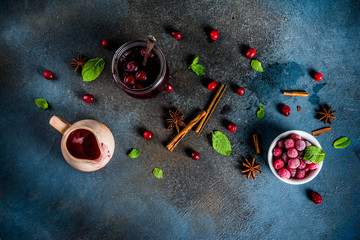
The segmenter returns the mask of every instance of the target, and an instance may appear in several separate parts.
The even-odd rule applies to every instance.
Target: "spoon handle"
[[[146,49],[146,53],[144,57],[144,59],[142,65],[145,66],[149,55],[151,51],[154,46],[156,41],[155,37],[150,35],[151,36],[148,36],[147,44]]]

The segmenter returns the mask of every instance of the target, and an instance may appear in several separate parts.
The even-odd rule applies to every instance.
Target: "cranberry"
[[[246,90],[242,87],[240,87],[239,89],[238,87],[237,94],[239,94],[240,96],[243,95],[244,95],[245,91]]]
[[[105,48],[109,47],[108,46],[109,40],[107,39],[103,39],[102,42],[102,46]]]
[[[167,84],[165,88],[166,92],[170,93],[170,91],[171,93],[174,89],[173,85],[169,83],[170,84]]]
[[[282,110],[282,114],[287,117],[288,116],[290,115],[291,110],[289,106],[287,105],[283,105]]]
[[[129,86],[134,84],[135,83],[135,79],[132,75],[128,75],[124,77],[124,83]]]
[[[144,56],[145,56],[146,52],[146,49],[142,49],[141,51],[141,55]],[[153,51],[151,51],[149,55],[149,56],[151,59],[154,55]]]
[[[46,71],[45,71],[43,75],[44,77],[45,78],[49,80],[53,80],[54,79],[54,75],[53,72],[52,72],[48,70]]]
[[[256,50],[254,48],[250,48],[246,53],[246,58],[251,59],[256,55]]]
[[[171,34],[173,38],[177,40],[181,39],[182,35],[180,31],[173,31]]]
[[[235,132],[237,129],[237,125],[234,123],[229,123],[227,127],[230,132]]]
[[[151,140],[153,137],[153,133],[152,132],[147,130],[147,132],[146,130],[143,134],[143,137],[147,140]]]
[[[200,156],[201,155],[197,152],[195,151],[194,150],[191,154],[192,159],[195,160],[199,160]]]
[[[145,71],[140,71],[136,73],[136,79],[140,81],[145,81],[147,79],[147,75]]]
[[[130,72],[134,72],[138,70],[138,66],[134,61],[130,61],[132,62],[127,63],[126,68],[126,70]]]
[[[135,89],[141,89],[144,87],[140,84],[136,84],[132,87]]]
[[[217,30],[213,29],[213,31],[212,29],[210,33],[210,37],[212,40],[216,40],[217,39],[219,35]]]
[[[320,204],[322,202],[322,198],[320,194],[317,192],[313,192],[311,196],[312,201],[316,204]]]
[[[217,82],[215,81],[213,81],[209,83],[207,87],[209,90],[214,90],[217,86]]]
[[[323,80],[323,75],[321,73],[317,73],[314,75],[314,79],[317,81],[319,81]]]
[[[94,96],[90,94],[84,94],[82,98],[85,103],[90,103],[94,101]]]

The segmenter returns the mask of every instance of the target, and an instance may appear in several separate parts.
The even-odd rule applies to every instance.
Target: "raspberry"
[[[312,201],[316,204],[320,204],[322,202],[322,198],[320,194],[317,192],[313,192],[311,196]]]

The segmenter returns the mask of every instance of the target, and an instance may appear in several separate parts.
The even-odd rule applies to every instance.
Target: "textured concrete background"
[[[0,1],[0,80],[0,144],[0,239],[322,239],[360,239],[360,187],[359,105],[360,1],[266,1],[91,1]],[[265,154],[272,139],[284,130],[297,129],[309,132],[325,126],[314,117],[321,103],[331,105],[337,112],[332,132],[317,137],[328,156],[318,177],[308,184],[293,187],[280,181],[270,172]],[[111,59],[116,49],[126,41],[146,38],[147,34],[154,34],[169,63],[174,92],[162,94],[155,99],[143,101],[130,98],[115,84],[111,74]],[[115,155],[106,167],[94,173],[84,173],[71,168],[63,159],[60,149],[61,135],[47,123],[52,115],[58,115],[71,123],[86,118],[96,119],[107,125],[113,132],[116,143]],[[167,110],[179,108],[189,119],[206,106],[212,94],[203,86],[212,79],[228,84],[228,89],[201,136],[191,131],[172,153],[163,146],[175,135],[166,129]],[[87,83],[68,65],[79,51],[88,58],[103,57],[106,62],[105,70],[96,81]],[[249,158],[255,155],[250,136],[256,131],[261,135],[263,153],[256,157],[263,172],[255,181],[246,179],[239,168],[243,156]],[[228,158],[217,154],[210,145],[209,134],[215,129],[227,134],[233,146],[233,152]],[[241,51],[249,45],[258,51],[256,58],[262,62],[265,69],[264,74],[253,71]],[[186,68],[193,56],[200,56],[200,63],[206,67],[206,75],[199,77]],[[283,96],[279,91],[284,89],[310,91],[310,98],[295,98]],[[345,135],[353,140],[347,149],[333,149],[332,144],[334,140]],[[323,197],[323,204],[314,205],[306,194],[308,188],[320,192]],[[292,107],[292,114],[286,119],[277,109],[282,102]],[[42,110],[33,103],[35,98],[46,98],[50,104],[50,109]],[[217,28],[220,34],[218,41],[209,42],[207,28]],[[172,28],[182,30],[183,38],[179,41],[174,40],[167,31]],[[145,141],[140,133],[143,128],[151,130],[155,136],[152,141]],[[52,70],[57,78],[53,81],[45,80],[41,75],[46,68]],[[258,103],[265,106],[265,118],[259,121],[255,114]],[[315,82],[309,74],[313,69],[324,74],[323,82]],[[80,98],[85,93],[92,93],[97,101],[86,105]],[[141,157],[131,160],[126,154],[132,148],[141,149]],[[187,154],[188,149],[194,149],[201,153],[200,161],[193,161]],[[238,131],[232,134],[226,130],[226,121],[234,121],[238,126]],[[161,180],[154,177],[151,172],[154,167],[162,168],[165,176]],[[236,85],[245,87],[247,93],[240,98],[235,92]],[[111,48],[103,49],[100,42],[104,38],[110,39]],[[227,104],[232,111],[223,115],[219,112]],[[295,109],[299,104],[303,108],[299,114]]]

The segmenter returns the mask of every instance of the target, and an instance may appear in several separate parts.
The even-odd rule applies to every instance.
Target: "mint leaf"
[[[219,131],[215,131],[212,135],[212,145],[215,150],[216,151],[221,154],[227,156],[229,156],[230,155],[232,151],[231,144],[226,135]]]
[[[48,104],[47,100],[40,98],[36,99],[35,98],[35,103],[39,108],[46,109],[48,108]]]
[[[263,69],[261,65],[261,62],[257,60],[252,60],[251,63],[251,67],[256,71],[263,72]]]
[[[92,81],[96,79],[100,75],[103,70],[105,65],[105,61],[101,58],[95,58],[86,62],[86,63],[82,69],[82,73],[83,81]]]
[[[309,160],[314,163],[316,164],[322,162],[325,158],[325,154],[322,149],[316,146],[310,146],[306,148],[305,151],[304,155],[303,160]]]
[[[159,168],[154,168],[153,171],[153,175],[158,178],[162,179],[163,177],[163,171]]]
[[[136,158],[140,155],[140,151],[137,149],[132,149],[130,153],[127,155],[131,158]]]
[[[199,75],[204,75],[205,73],[205,69],[202,65],[198,64],[199,57],[196,57],[193,61],[191,65],[189,66],[189,70],[190,69],[198,75],[201,76]]]
[[[264,116],[264,109],[263,105],[259,105],[259,107],[258,105],[259,109],[256,114],[257,114],[258,119],[262,119]]]
[[[333,147],[336,148],[340,149],[345,148],[351,143],[351,139],[350,139],[346,137],[343,137],[338,139],[333,143]]]

